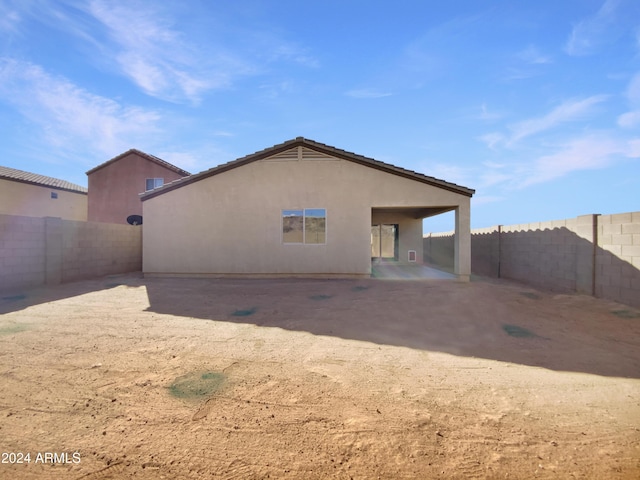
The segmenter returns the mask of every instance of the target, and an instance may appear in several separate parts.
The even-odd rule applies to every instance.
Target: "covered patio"
[[[371,276],[377,278],[456,278],[462,281],[468,281],[470,277],[470,235],[469,204],[463,203],[459,205],[433,206],[377,207],[371,208]],[[454,269],[454,274],[443,272],[424,265],[423,236],[423,219],[455,210]]]
[[[457,280],[458,276],[426,265],[418,264],[402,265],[394,262],[384,261],[372,263],[372,278],[388,280]]]

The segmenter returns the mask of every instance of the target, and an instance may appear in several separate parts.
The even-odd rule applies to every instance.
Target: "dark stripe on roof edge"
[[[298,146],[303,146],[318,152],[323,153],[369,167],[434,186],[470,197],[474,194],[475,190],[399,167],[343,150],[301,137],[295,138],[226,163],[217,166],[199,173],[173,181],[151,191],[139,195],[142,201],[161,195],[168,192],[244,165],[273,156]]]
[[[92,173],[131,154],[136,154],[166,168],[167,168],[183,176],[187,176],[191,175],[189,172],[178,167],[155,156],[134,148],[133,148],[97,166],[86,172],[87,176]]]

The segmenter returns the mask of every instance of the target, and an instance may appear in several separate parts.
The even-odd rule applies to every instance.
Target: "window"
[[[163,178],[148,178],[150,179],[146,179],[146,191],[147,191],[163,186],[164,180]]]
[[[326,209],[292,209],[282,211],[282,225],[283,243],[288,244],[326,244]]]
[[[57,199],[58,197],[58,193],[56,192],[51,192],[51,198],[53,199]]]

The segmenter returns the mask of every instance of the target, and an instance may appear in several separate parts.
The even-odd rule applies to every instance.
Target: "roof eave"
[[[84,173],[89,175],[105,167],[122,159],[131,154],[136,154],[158,165],[173,171],[178,174],[184,176],[190,176],[191,173],[156,157],[140,150],[134,148],[128,150],[97,166]]]
[[[79,190],[58,186],[50,185],[33,181],[22,179],[13,178],[4,176],[0,176],[0,179],[22,183],[55,190],[62,191],[84,195],[88,195],[88,191],[84,190]]]

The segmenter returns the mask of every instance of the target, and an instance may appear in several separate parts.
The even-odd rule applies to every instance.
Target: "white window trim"
[[[145,183],[145,192],[150,191],[156,188],[158,188],[164,185],[164,178],[159,177],[156,177],[152,178],[146,178]],[[149,181],[153,181],[153,188],[149,189],[147,189],[147,184]],[[162,182],[160,185],[157,185],[158,181],[158,180]]]

